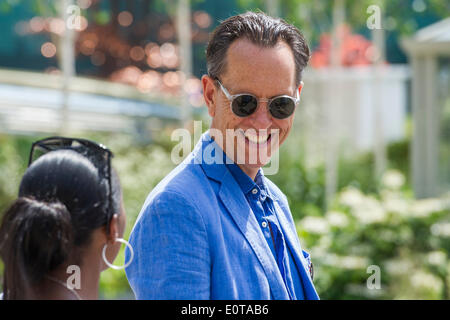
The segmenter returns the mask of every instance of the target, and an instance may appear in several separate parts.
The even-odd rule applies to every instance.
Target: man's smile
[[[268,146],[269,145],[270,145],[272,135],[265,130],[248,129],[246,130],[241,129],[237,129],[237,131],[245,140],[246,144],[253,147],[263,148]]]

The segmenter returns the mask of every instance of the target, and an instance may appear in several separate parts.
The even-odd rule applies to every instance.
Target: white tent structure
[[[412,37],[402,41],[403,48],[408,52],[412,69],[412,84],[411,97],[413,112],[413,135],[411,148],[412,152],[412,178],[415,195],[419,198],[437,196],[450,190],[450,17],[420,30]]]

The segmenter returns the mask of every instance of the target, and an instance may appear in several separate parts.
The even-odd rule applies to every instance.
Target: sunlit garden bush
[[[346,188],[338,194],[332,208],[322,216],[306,216],[297,222],[297,229],[305,247],[310,251],[315,267],[317,289],[323,299],[353,299],[357,298],[382,299],[448,299],[450,294],[448,286],[450,283],[448,254],[450,247],[450,199],[435,199],[415,200],[400,190],[404,182],[404,177],[399,171],[388,171],[383,177],[382,189],[379,194],[363,194],[360,190],[353,187]],[[366,282],[373,272],[367,269],[372,265],[380,267],[381,289],[369,289]]]

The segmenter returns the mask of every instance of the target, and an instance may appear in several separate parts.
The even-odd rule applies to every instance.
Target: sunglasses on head
[[[112,207],[111,169],[111,158],[115,155],[107,148],[101,144],[85,139],[62,137],[55,136],[47,138],[34,142],[32,145],[29,157],[28,167],[41,156],[49,152],[60,150],[72,150],[77,152],[91,161],[98,170],[101,176],[102,176],[108,180],[108,194],[109,208],[111,213]]]
[[[287,118],[294,113],[296,105],[299,103],[300,99],[298,90],[296,90],[296,98],[286,95],[281,95],[270,99],[260,98],[259,99],[254,95],[246,93],[231,95],[218,79],[216,79],[222,91],[230,102],[231,108],[234,114],[240,117],[245,117],[249,116],[255,112],[258,106],[258,101],[263,102],[267,102],[269,111],[274,118],[281,119]]]

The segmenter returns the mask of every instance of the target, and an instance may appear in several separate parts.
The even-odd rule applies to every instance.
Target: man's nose
[[[261,129],[265,129],[269,128],[272,122],[272,116],[268,108],[268,103],[265,101],[259,101],[257,109],[251,116],[251,119],[255,128]]]

